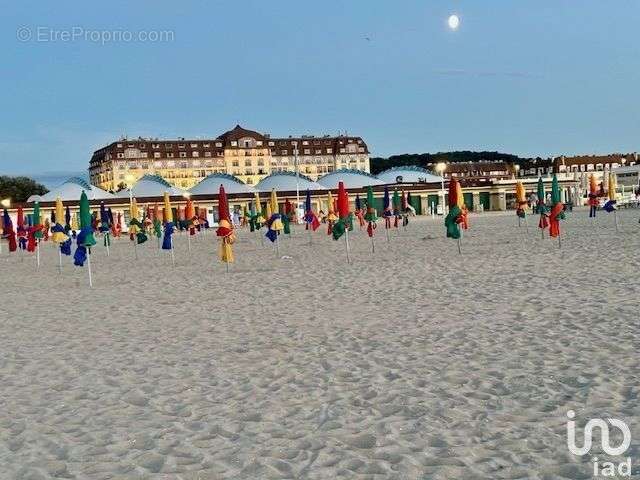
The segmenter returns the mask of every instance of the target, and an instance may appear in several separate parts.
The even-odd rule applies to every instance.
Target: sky
[[[23,0],[0,3],[0,174],[86,171],[92,152],[120,137],[213,138],[237,124],[275,136],[347,133],[364,137],[373,156],[456,150],[496,150],[526,156],[551,156],[566,154],[637,151],[640,122],[640,43],[637,38],[640,2],[633,0],[451,0],[216,1],[112,0],[108,2]],[[446,24],[450,14],[459,15],[460,27],[453,32]]]

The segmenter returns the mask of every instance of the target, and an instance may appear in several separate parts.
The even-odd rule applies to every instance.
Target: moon
[[[451,30],[457,30],[459,26],[460,22],[460,20],[458,16],[454,14],[453,14],[449,16],[447,21],[448,25]]]

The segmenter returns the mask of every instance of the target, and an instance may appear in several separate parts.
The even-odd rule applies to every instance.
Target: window
[[[209,151],[205,151],[204,154],[205,157],[211,157],[211,152]]]
[[[246,183],[251,185],[252,183],[253,185],[253,180],[250,176],[246,181]]]
[[[192,148],[197,148],[198,146],[198,144],[196,143],[191,143],[190,146]]]
[[[327,149],[327,154],[332,154],[332,148],[327,148],[326,151]]]
[[[192,166],[195,167],[196,167],[200,165],[200,161],[198,160],[193,160],[192,162]]]
[[[270,146],[275,146],[275,142],[273,141],[269,141],[268,144]]]
[[[160,152],[154,152],[154,158],[160,158],[161,154]]]
[[[309,142],[305,140],[301,143],[306,146],[307,145],[309,145]]]
[[[168,152],[167,155],[168,158],[172,158],[174,157],[174,153],[172,152]]]
[[[165,148],[169,149],[173,148],[173,144],[169,143],[165,143]]]
[[[205,148],[209,148],[210,147],[210,143],[203,143],[203,147]]]
[[[309,149],[304,149],[304,153],[305,155],[309,155],[311,152],[311,150]]]
[[[142,158],[146,158],[148,157],[148,153],[146,152],[141,152],[141,156]]]
[[[245,159],[245,166],[251,166],[251,160],[249,159]]]
[[[281,150],[281,155],[283,155],[283,156],[288,154],[288,151],[286,150]]]
[[[178,144],[178,148],[181,149],[185,148],[185,144]]]
[[[182,158],[185,158],[187,156],[186,152],[179,152],[179,156]]]
[[[316,155],[320,155],[321,154],[321,150],[320,149],[316,149],[315,152]]]
[[[155,161],[154,164],[154,168],[158,169],[162,167],[162,162],[158,161]]]
[[[237,147],[237,141],[231,141],[231,146]]]
[[[122,148],[123,144],[122,143],[118,143],[117,146],[118,148]]]
[[[152,148],[155,149],[159,149],[160,145],[161,144],[155,143],[153,145],[152,143]]]
[[[216,142],[215,145],[217,147],[222,147],[222,143],[220,142]]]
[[[117,153],[117,158],[124,158],[124,153]]]
[[[195,157],[199,157],[199,152],[197,151],[192,151],[192,157],[197,158]]]
[[[256,141],[256,145],[258,146],[262,146],[263,144],[263,142],[261,141]]]

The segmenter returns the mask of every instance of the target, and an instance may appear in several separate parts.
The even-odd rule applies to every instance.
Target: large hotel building
[[[206,140],[121,139],[95,151],[91,159],[89,171],[91,184],[108,191],[115,191],[133,183],[145,174],[157,174],[180,189],[189,189],[211,173],[227,173],[235,176],[247,184],[255,184],[270,173],[282,171],[298,171],[314,180],[327,173],[344,168],[370,172],[369,151],[365,142],[360,137],[348,136],[308,136],[280,138],[272,138],[268,135],[245,129],[238,126],[214,139]]]

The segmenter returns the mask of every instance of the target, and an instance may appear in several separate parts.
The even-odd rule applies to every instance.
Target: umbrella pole
[[[371,241],[372,251],[372,255],[375,254],[375,245],[374,241],[373,236],[370,237]]]
[[[89,285],[91,289],[93,285],[92,280],[91,259],[90,261],[91,254],[89,248],[87,251],[87,261],[88,271]]]
[[[389,243],[390,241],[389,229],[385,227],[386,235],[387,242]]]
[[[617,210],[614,210],[614,216],[615,230],[617,234],[619,231],[618,218],[617,214]]]
[[[36,251],[37,269],[41,268],[40,267],[40,239],[37,239],[36,242]]]
[[[462,233],[461,235],[457,240],[457,246],[459,254],[461,254],[461,241]]]
[[[562,246],[562,244],[561,235],[559,232],[558,237],[558,244],[559,250]]]
[[[60,248],[58,248],[59,258],[59,273],[62,274],[62,254]]]
[[[279,235],[277,231],[276,233],[276,240],[275,244],[276,248],[276,255],[279,259]]]
[[[106,247],[107,257],[110,257],[110,238],[108,233],[105,234],[105,239]]]
[[[350,250],[349,241],[348,228],[346,228],[345,231],[345,243],[346,251],[347,263],[350,264]]]
[[[137,240],[135,233],[134,235],[134,240],[133,238],[134,244],[134,248],[135,258],[137,261],[138,257]]]
[[[191,251],[190,231],[187,230],[188,246],[188,252],[192,252]]]
[[[528,225],[527,218],[525,215],[524,221],[526,233],[528,234]]]
[[[308,232],[309,242],[309,246],[313,245],[312,244],[312,231],[311,224],[307,224]]]
[[[175,266],[175,257],[174,253],[173,236],[171,239],[171,252],[172,266],[176,267]]]

